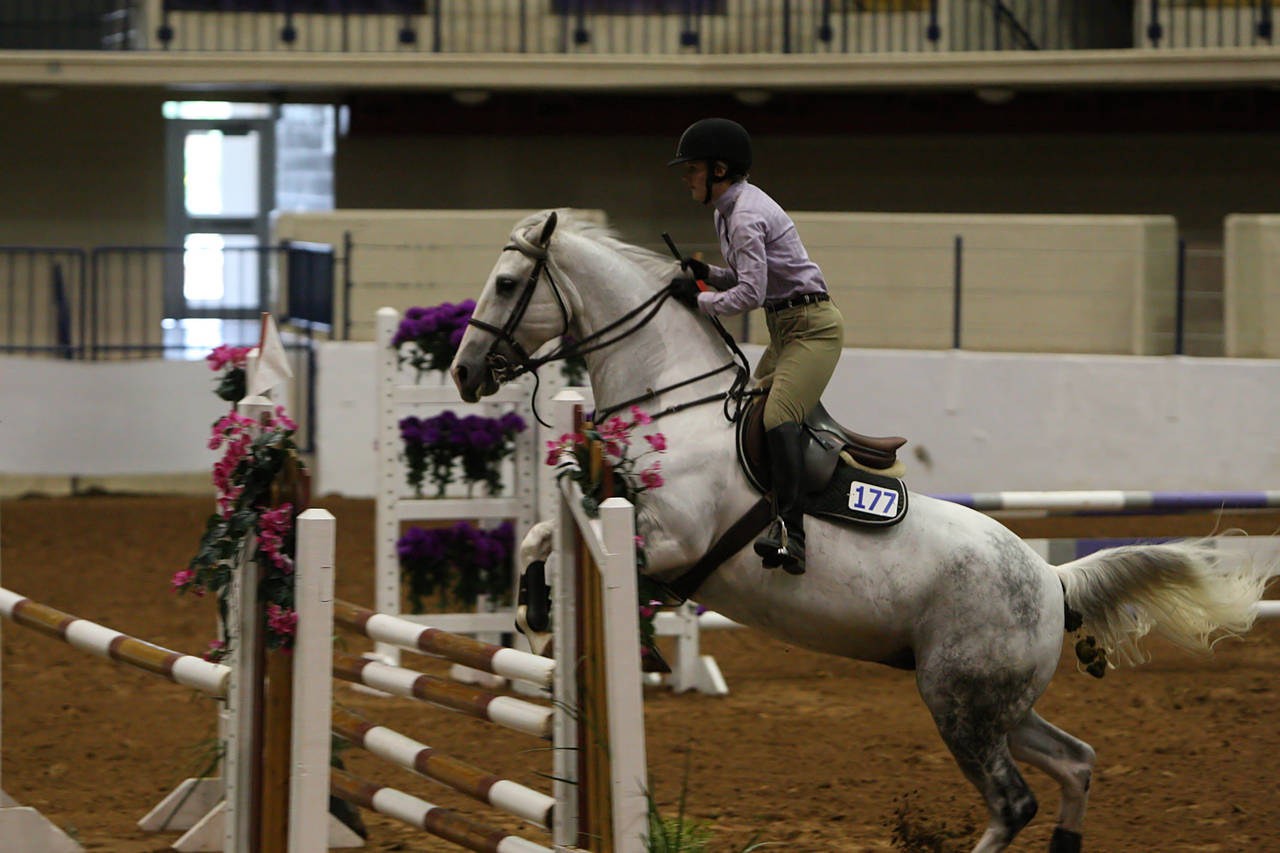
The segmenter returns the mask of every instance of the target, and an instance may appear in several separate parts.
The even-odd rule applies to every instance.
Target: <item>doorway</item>
[[[171,102],[166,105],[166,193],[167,247],[164,293],[165,345],[170,353],[204,352],[218,344],[248,345],[257,342],[258,316],[268,303],[269,259],[269,216],[275,205],[275,115],[271,105],[221,102]]]

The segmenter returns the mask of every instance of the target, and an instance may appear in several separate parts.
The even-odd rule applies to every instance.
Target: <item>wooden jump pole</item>
[[[17,624],[62,641],[82,650],[153,674],[175,683],[196,689],[214,698],[226,697],[230,667],[206,661],[201,658],[176,652],[138,639],[36,602],[0,587],[0,615]]]
[[[334,734],[373,754],[500,810],[513,814],[544,830],[550,828],[555,802],[552,797],[478,768],[456,758],[449,756],[387,728],[365,720],[336,706],[333,711],[332,728]]]
[[[505,678],[520,680],[545,688],[551,688],[556,661],[518,650],[483,642],[461,635],[422,625],[342,601],[335,601],[334,621],[340,626],[361,634],[377,642],[415,650]]]
[[[422,700],[512,729],[543,738],[551,738],[553,712],[551,708],[511,697],[503,696],[451,681],[366,659],[335,653],[333,660],[333,676],[342,680],[371,687],[394,695]]]
[[[551,849],[486,825],[456,812],[442,808],[397,790],[365,781],[346,772],[334,769],[331,776],[330,789],[334,796],[407,823],[476,853],[554,853]]]

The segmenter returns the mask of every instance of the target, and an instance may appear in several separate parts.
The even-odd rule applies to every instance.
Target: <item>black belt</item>
[[[773,312],[804,305],[829,301],[829,294],[824,292],[799,294],[785,299],[768,301],[763,305],[766,311]]]

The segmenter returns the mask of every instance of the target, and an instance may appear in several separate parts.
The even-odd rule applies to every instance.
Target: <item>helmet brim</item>
[[[678,157],[671,160],[666,164],[668,167],[678,165],[696,160],[705,159],[695,157],[685,156],[683,157]]]

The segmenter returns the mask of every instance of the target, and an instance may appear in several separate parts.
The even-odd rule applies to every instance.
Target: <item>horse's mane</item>
[[[623,241],[615,230],[588,217],[587,211],[571,208],[557,208],[556,233],[567,232],[583,237],[612,250],[627,259],[656,281],[665,284],[673,274],[674,259],[654,251]],[[533,226],[541,226],[552,211],[548,210],[532,214],[519,221],[513,230],[517,232],[536,231]]]

